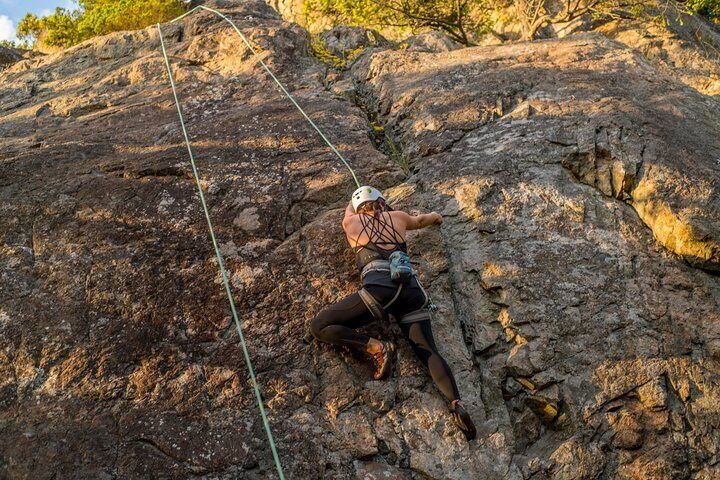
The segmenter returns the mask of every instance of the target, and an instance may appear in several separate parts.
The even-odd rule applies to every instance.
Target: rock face
[[[399,361],[392,379],[373,383],[365,358],[313,341],[306,326],[317,310],[357,288],[357,274],[346,252],[339,222],[353,184],[350,176],[259,67],[228,26],[206,12],[163,28],[201,178],[287,478],[710,479],[718,477],[720,386],[720,290],[718,249],[718,102],[665,75],[628,48],[597,35],[523,44],[433,52],[367,50],[347,72],[332,72],[308,55],[309,36],[259,2],[213,2],[239,23],[269,65],[357,169],[360,180],[384,188],[397,208],[437,210],[446,216],[442,227],[419,231],[409,238],[413,259],[440,310],[433,321],[437,343],[456,373],[460,390],[478,425],[479,439],[468,445],[449,419],[446,405],[394,325],[372,325],[369,334],[399,340]],[[154,28],[95,39],[61,53],[18,62],[0,75],[0,478],[277,478],[201,212]],[[369,116],[402,147],[412,167],[409,175],[373,146]],[[336,94],[330,81],[355,85],[350,99]]]
[[[411,51],[432,52],[436,53],[452,51],[461,48],[461,45],[454,41],[444,33],[437,31],[430,31],[409,37],[404,43],[407,49]]]
[[[644,22],[629,19],[613,20],[598,26],[596,30],[611,38],[632,46],[639,51],[659,70],[672,75],[701,92],[710,95],[720,95],[720,26],[707,22],[698,16],[685,14],[676,6],[675,2],[667,2],[655,6],[654,13],[663,13],[667,23],[664,27],[656,22]]]
[[[3,46],[0,45],[0,67],[4,67],[10,64],[14,63],[22,58],[19,52],[14,49]]]

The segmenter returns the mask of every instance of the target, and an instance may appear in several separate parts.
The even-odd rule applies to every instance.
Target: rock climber
[[[477,435],[475,427],[461,400],[453,374],[445,359],[438,352],[433,335],[428,307],[429,299],[409,261],[405,237],[407,231],[442,223],[443,217],[437,213],[414,215],[391,209],[378,189],[365,185],[354,192],[346,209],[342,223],[347,239],[355,254],[357,264],[361,271],[362,288],[321,311],[310,323],[310,329],[314,337],[321,341],[358,350],[368,355],[374,363],[374,378],[378,380],[386,377],[391,371],[396,349],[392,342],[375,339],[354,330],[377,320],[387,320],[389,314],[395,318],[414,352],[428,369],[435,383],[450,403],[450,410],[456,423],[469,441]]]

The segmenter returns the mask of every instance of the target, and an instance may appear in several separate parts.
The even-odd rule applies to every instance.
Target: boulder
[[[22,59],[24,57],[19,49],[11,48],[0,45],[0,68],[2,68],[12,64]]]
[[[345,59],[355,55],[363,48],[388,46],[389,42],[377,31],[369,28],[339,25],[321,33],[320,38],[328,50],[334,55],[340,58]]]
[[[447,52],[461,48],[461,45],[442,32],[435,30],[412,36],[403,42],[408,51],[432,52],[437,53]]]

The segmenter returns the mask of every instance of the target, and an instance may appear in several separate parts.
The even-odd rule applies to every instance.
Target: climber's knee
[[[311,320],[309,327],[311,333],[315,338],[319,340],[323,340],[322,330],[327,326],[328,322],[327,315],[325,311],[321,311],[316,317]]]

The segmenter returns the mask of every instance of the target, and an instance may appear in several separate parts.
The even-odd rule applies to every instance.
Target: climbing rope
[[[285,95],[303,116],[308,123],[312,126],[324,141],[340,160],[347,168],[351,174],[358,188],[361,186],[354,171],[342,154],[338,150],[315,123],[306,113],[284,86],[268,67],[245,36],[239,29],[232,20],[231,20],[217,10],[201,5],[190,10],[184,14],[170,21],[170,24],[180,20],[194,12],[201,9],[214,13],[229,23],[263,68],[271,77]],[[158,30],[160,28],[158,23]]]
[[[262,419],[280,480],[285,480],[276,447],[267,417],[258,385],[242,329],[238,317],[237,311],[224,265],[218,246],[208,208],[205,199],[196,165],[177,94],[174,80],[161,29],[159,24],[157,24],[158,33],[167,71],[181,126],[192,168],[200,199],[209,230],[213,246],[226,292],[230,305],[233,318],[238,334],[256,397]]]

